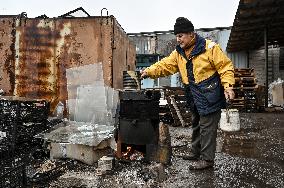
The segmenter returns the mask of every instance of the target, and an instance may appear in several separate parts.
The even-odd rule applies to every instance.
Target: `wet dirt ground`
[[[198,171],[189,170],[188,167],[191,161],[186,161],[179,157],[180,156],[188,153],[190,150],[191,128],[187,127],[170,127],[171,139],[173,153],[172,160],[172,164],[166,166],[154,162],[150,163],[137,162],[123,163],[117,163],[116,168],[113,172],[105,175],[98,175],[96,171],[96,167],[83,164],[78,162],[74,170],[67,170],[57,179],[50,182],[46,187],[143,187],[182,187],[205,188],[247,187],[252,188],[273,187],[280,188],[284,187],[284,113],[240,113],[241,130],[237,132],[224,132],[218,129],[217,150],[214,167],[215,168]]]

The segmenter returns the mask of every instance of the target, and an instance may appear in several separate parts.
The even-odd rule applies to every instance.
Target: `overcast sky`
[[[101,16],[101,8],[107,8],[109,15],[113,15],[127,33],[162,31],[172,30],[176,18],[181,16],[189,18],[196,28],[207,28],[232,26],[237,9],[239,0],[47,0],[43,1],[37,0],[1,0],[0,9],[0,15],[16,15],[26,11],[28,17],[31,18],[45,14],[49,17],[56,17],[66,13],[79,7],[83,7],[91,16]],[[106,15],[106,11],[104,11],[102,15]],[[80,16],[84,16],[84,14],[80,14]]]

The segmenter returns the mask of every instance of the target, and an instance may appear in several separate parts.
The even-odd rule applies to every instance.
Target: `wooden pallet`
[[[234,86],[233,89],[236,90],[245,91],[246,90],[257,91],[258,87],[258,85],[252,86],[247,86],[241,85],[239,86]]]
[[[234,68],[235,72],[254,72],[254,68],[235,68],[235,70]]]
[[[181,126],[185,127],[190,125],[191,123],[191,114],[187,108],[187,104],[185,94],[181,87],[180,89],[176,88],[172,89],[168,87],[165,92],[165,97],[169,106],[170,112],[174,120],[174,126]]]
[[[235,71],[235,84],[233,88],[236,96],[237,98],[233,100],[232,99],[232,104],[231,106],[243,111],[255,111],[255,109],[262,108],[260,107],[264,104],[258,101],[262,101],[263,100],[258,98],[262,96],[258,94],[261,89],[257,83],[257,79],[255,77],[254,69],[252,68],[236,68]]]
[[[236,84],[237,83],[256,83],[256,78],[252,77],[235,77]]]
[[[254,70],[255,69],[234,69],[234,72],[236,76],[241,76],[246,77],[244,76],[250,77],[255,75]]]

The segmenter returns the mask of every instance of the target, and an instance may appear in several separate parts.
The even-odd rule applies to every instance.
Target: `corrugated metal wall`
[[[233,53],[227,53],[227,55],[231,60],[234,64],[235,68],[247,68],[248,66],[248,54],[245,52],[237,52]]]
[[[260,50],[258,50],[250,51],[249,56],[249,64],[251,68],[254,68],[255,75],[257,80],[257,83],[261,85],[265,85],[266,80],[265,63],[265,58],[264,49]],[[268,83],[272,82],[278,78],[280,78],[284,79],[282,75],[283,75],[283,70],[282,73],[279,69],[279,61],[280,49],[278,48],[271,48],[269,49],[268,50]]]
[[[175,35],[169,32],[157,33],[152,32],[154,33],[146,33],[148,34],[139,33],[130,35],[131,40],[135,43],[136,47],[136,54],[158,54],[162,56],[166,56],[169,55],[176,46],[176,40]]]
[[[4,68],[3,77],[11,79],[2,79],[0,82],[0,87],[3,88],[11,94],[18,96],[47,99],[52,102],[52,108],[56,105],[58,101],[64,101],[68,98],[67,94],[66,69],[95,63],[102,63],[104,75],[105,84],[117,88],[122,88],[122,71],[128,69],[135,70],[135,48],[134,44],[130,42],[126,34],[113,16],[109,17],[67,18],[42,19],[36,18],[32,19],[28,18],[10,18],[6,22],[6,18],[0,18],[1,23],[5,20],[5,25],[0,27],[5,34],[1,38],[5,42],[2,42],[1,48],[5,49],[5,54],[1,54],[1,59],[0,66]],[[15,73],[15,78],[13,78],[13,70]]]
[[[226,52],[228,57],[231,59],[234,64],[235,67],[238,68],[247,68],[248,66],[248,56],[247,52],[243,52],[229,53]],[[220,45],[223,51],[226,51],[226,49],[230,34],[231,30],[223,30],[218,33],[219,38],[218,42]]]
[[[156,54],[156,40],[157,36],[153,34],[154,35],[138,35],[134,37],[135,36],[130,36],[131,40],[135,43],[136,47],[136,54]]]

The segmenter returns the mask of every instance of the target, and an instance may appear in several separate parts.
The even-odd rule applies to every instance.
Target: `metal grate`
[[[17,101],[0,100],[0,149],[13,148],[14,148],[15,143],[16,131],[17,123],[18,105]]]
[[[28,100],[24,98],[10,97],[2,97],[0,100],[0,148],[8,147],[9,148],[14,148],[15,144],[32,141],[33,136],[41,132],[47,128],[47,120],[50,107],[49,102],[42,100]]]
[[[15,155],[15,152],[10,150],[6,150],[4,154],[3,149],[2,152],[0,150],[0,158],[1,156],[0,164],[1,168],[0,169],[0,187],[6,187],[10,188],[19,187],[25,187],[27,182],[25,172],[26,162],[28,161],[27,156],[29,155]]]

